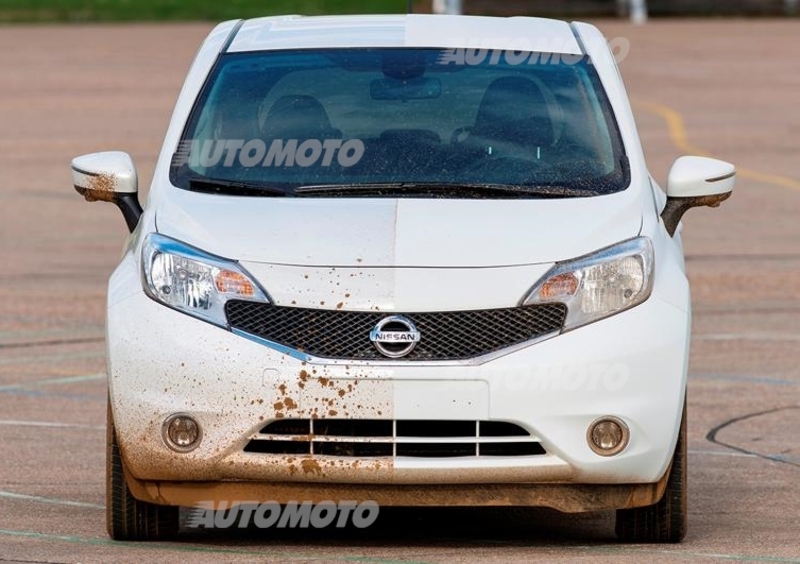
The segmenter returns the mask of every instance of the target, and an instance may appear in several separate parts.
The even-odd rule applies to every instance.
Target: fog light
[[[199,445],[202,435],[201,427],[197,421],[192,417],[186,414],[174,414],[165,420],[162,430],[165,443],[171,448],[179,452],[188,452],[194,449]]]
[[[587,440],[590,447],[594,452],[602,456],[611,456],[620,452],[627,446],[629,438],[629,430],[627,426],[621,419],[611,416],[605,416],[594,421],[589,427],[587,433]]]

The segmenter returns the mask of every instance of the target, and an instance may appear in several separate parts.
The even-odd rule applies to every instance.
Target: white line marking
[[[691,337],[696,340],[717,341],[733,341],[737,340],[752,341],[775,341],[796,342],[800,341],[800,335],[796,334],[770,333],[713,333],[709,334],[695,334]]]
[[[0,341],[4,344],[11,344],[15,340],[29,340],[33,338],[39,338],[43,339],[66,336],[73,337],[77,334],[86,337],[96,337],[103,338],[105,326],[99,325],[72,329],[56,329],[5,331],[0,331]],[[5,342],[5,339],[13,339],[9,343]]]
[[[714,451],[692,450],[686,451],[690,454],[698,455],[719,456],[737,457],[752,458],[758,458],[758,455],[745,453],[734,451]]]
[[[0,392],[27,388],[46,385],[57,385],[88,381],[97,380],[106,378],[106,374],[102,373],[97,374],[81,375],[50,379],[26,382],[1,386],[0,387]]]
[[[105,351],[97,351],[95,352],[86,352],[66,354],[29,356],[23,357],[15,357],[0,359],[0,365],[13,365],[32,364],[36,365],[67,360],[104,357],[106,355]]]
[[[101,509],[105,509],[105,506],[96,504],[67,500],[58,499],[32,495],[22,494],[0,490],[0,497],[24,501],[32,501],[42,503],[75,507],[79,507]]]
[[[91,425],[85,424],[75,424],[54,422],[34,421],[12,420],[0,420],[0,426],[21,426],[40,427],[63,428],[88,429],[95,430],[105,430],[104,426]]]

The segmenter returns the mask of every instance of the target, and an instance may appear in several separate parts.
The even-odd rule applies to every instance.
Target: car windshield
[[[369,195],[455,197],[568,197],[602,195],[626,189],[629,179],[628,164],[614,117],[594,67],[586,56],[473,50],[392,48],[388,49],[331,49],[256,52],[222,55],[199,95],[172,160],[170,179],[179,188],[220,193],[273,196],[347,195],[353,197]]]

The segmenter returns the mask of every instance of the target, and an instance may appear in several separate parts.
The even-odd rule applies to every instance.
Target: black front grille
[[[402,360],[457,360],[477,357],[534,339],[561,330],[567,309],[564,304],[554,303],[501,309],[443,312],[405,313],[422,335],[414,350]],[[379,321],[392,314],[380,312],[356,312],[283,307],[265,303],[242,301],[229,301],[225,308],[228,322],[231,327],[315,357],[356,360],[378,360],[385,359],[369,340],[369,335]]]
[[[459,420],[453,421],[417,420],[319,419],[280,419],[267,424],[245,447],[243,451],[254,454],[332,456],[339,457],[406,457],[425,458],[542,456],[547,453],[540,442],[521,426],[509,422]]]

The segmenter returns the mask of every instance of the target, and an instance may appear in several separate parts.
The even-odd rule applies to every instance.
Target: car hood
[[[372,198],[281,198],[228,196],[173,189],[167,198],[160,199],[156,211],[156,225],[159,232],[222,257],[249,262],[304,266],[342,267],[494,267],[548,263],[580,256],[637,235],[641,228],[642,208],[630,189],[613,195],[584,198],[501,200]]]

